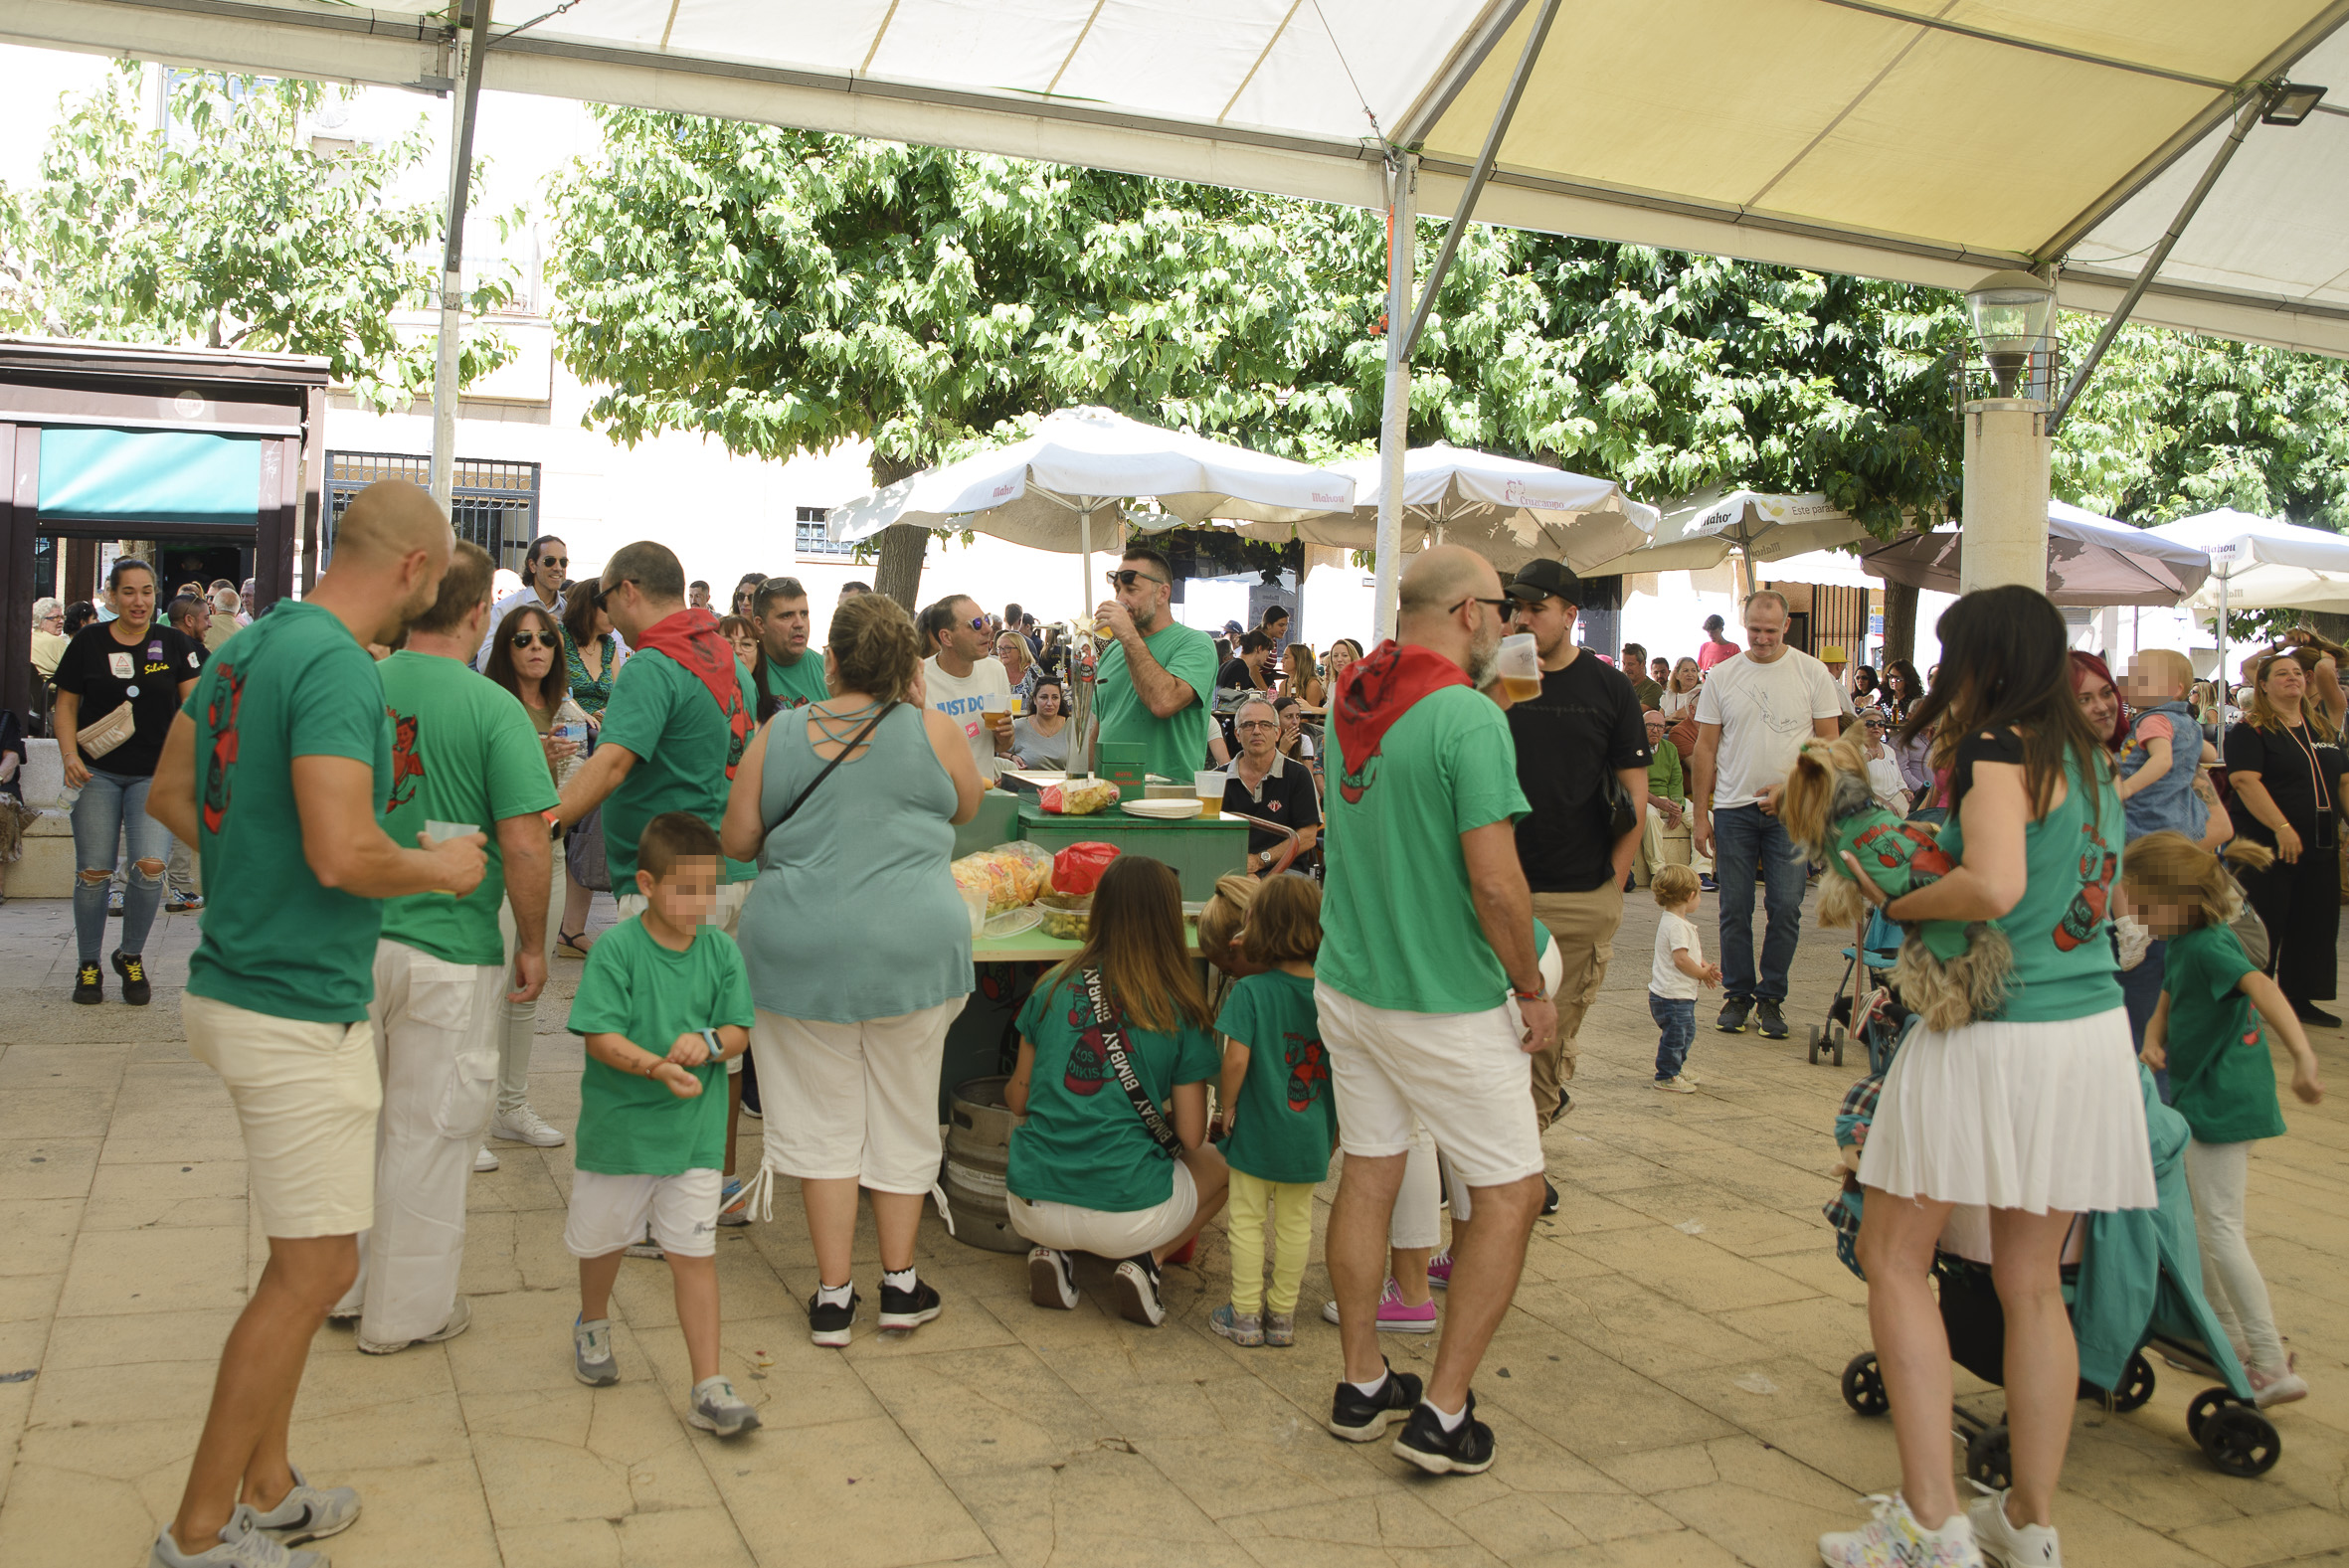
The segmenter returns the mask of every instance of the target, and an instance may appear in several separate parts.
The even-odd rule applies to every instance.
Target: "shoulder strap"
[[[851,753],[861,746],[896,705],[893,701],[884,705],[842,748],[839,754],[829,761],[800,792],[774,821],[766,824],[765,833],[771,833],[795,814],[813,793]]]
[[[1182,1151],[1181,1139],[1171,1127],[1138,1078],[1113,1010],[1108,1003],[1102,972],[1097,966],[1084,970],[1084,982],[1090,998],[1108,1062],[1120,1086],[1152,1138],[1171,1158],[1179,1158]]]

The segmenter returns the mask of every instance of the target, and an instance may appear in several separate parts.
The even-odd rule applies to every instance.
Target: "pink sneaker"
[[[1380,1331],[1415,1333],[1432,1332],[1437,1326],[1437,1312],[1433,1299],[1416,1307],[1407,1306],[1401,1301],[1398,1283],[1390,1278],[1384,1283],[1375,1322]],[[1323,1318],[1334,1325],[1340,1321],[1337,1304],[1333,1301],[1325,1304]]]
[[[1451,1277],[1452,1257],[1447,1249],[1432,1256],[1428,1268],[1428,1278],[1431,1288],[1448,1291]]]

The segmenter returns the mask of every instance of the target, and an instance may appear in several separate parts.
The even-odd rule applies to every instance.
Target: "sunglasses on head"
[[[513,633],[510,639],[512,647],[519,649],[526,649],[535,645],[551,649],[558,647],[558,640],[554,635],[543,632],[525,630]]]
[[[1115,588],[1130,589],[1139,581],[1164,584],[1167,580],[1135,569],[1123,569],[1106,573],[1107,581]]]

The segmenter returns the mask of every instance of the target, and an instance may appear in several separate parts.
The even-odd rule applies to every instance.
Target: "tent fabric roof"
[[[2060,298],[2076,308],[2109,308],[2204,167],[2249,85],[2282,76],[2337,88],[2299,127],[2257,126],[2137,310],[2142,320],[2349,355],[2349,0],[1564,0],[1475,216],[1491,222],[1961,288],[1995,267],[2061,261]],[[1093,165],[1368,206],[1380,205],[1380,138],[1422,147],[1421,212],[1452,210],[1540,0],[834,0],[825,6],[777,6],[761,0],[585,0],[497,47],[485,67],[488,87],[665,108]],[[24,43],[395,85],[447,86],[452,70],[441,0],[394,0],[372,8],[295,0],[15,0],[0,13],[0,37]],[[551,7],[508,0],[499,23],[513,26]]]

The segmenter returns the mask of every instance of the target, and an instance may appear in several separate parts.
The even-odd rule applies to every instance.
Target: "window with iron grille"
[[[856,548],[853,544],[833,542],[826,534],[829,508],[802,506],[797,508],[797,554],[801,556],[850,557]]]
[[[452,497],[452,518],[456,534],[488,551],[495,565],[521,572],[530,541],[537,535],[540,504],[540,464],[528,462],[457,458]],[[429,487],[431,459],[426,455],[330,451],[327,455],[329,504],[320,566],[325,566],[340,517],[361,489],[379,480],[397,478]]]

